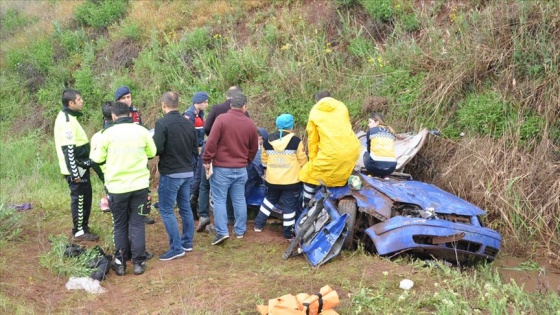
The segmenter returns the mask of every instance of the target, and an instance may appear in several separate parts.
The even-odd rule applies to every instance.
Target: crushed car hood
[[[426,210],[432,207],[436,213],[475,216],[487,214],[482,209],[464,200],[433,185],[421,182],[409,180],[387,179],[372,177],[359,173],[364,183],[366,183],[396,202],[415,204]],[[367,189],[365,186],[361,189]]]

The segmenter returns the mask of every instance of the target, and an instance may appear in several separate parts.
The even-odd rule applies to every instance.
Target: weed
[[[373,18],[378,20],[382,22],[387,22],[392,21],[395,11],[393,5],[393,1],[387,0],[379,0],[373,1],[363,0],[359,0],[360,3],[364,8]]]
[[[76,8],[75,15],[76,20],[81,24],[85,26],[89,26],[95,29],[105,29],[112,23],[119,19],[127,12],[128,0],[117,0],[99,1],[87,0],[80,6]]]
[[[8,8],[3,14],[0,21],[2,32],[0,37],[7,37],[11,35],[20,30],[26,26],[37,20],[32,18],[27,17],[24,13],[18,10],[12,8]]]
[[[457,111],[458,123],[463,130],[471,130],[484,136],[499,137],[503,135],[513,117],[514,109],[509,103],[500,100],[499,96],[492,92],[488,92],[483,94],[470,94],[463,102],[459,103],[459,110]]]
[[[0,202],[0,243],[7,241],[8,242],[17,240],[23,228],[23,222],[20,214],[15,209],[11,208],[4,204]]]
[[[96,257],[97,252],[93,249],[89,249],[76,257],[68,257],[63,254],[69,245],[67,236],[61,234],[59,235],[49,237],[49,241],[51,245],[50,251],[39,258],[39,262],[41,266],[53,271],[58,275],[69,277],[69,276],[80,277],[89,276],[93,270],[93,269],[87,267],[87,262]]]

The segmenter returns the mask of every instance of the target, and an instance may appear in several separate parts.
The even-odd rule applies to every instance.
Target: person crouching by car
[[[276,120],[277,131],[269,135],[267,140],[264,141],[261,156],[262,163],[265,168],[265,180],[268,190],[267,194],[260,208],[255,221],[254,232],[261,232],[275,205],[282,210],[283,228],[283,237],[288,240],[293,239],[295,231],[296,211],[300,202],[301,183],[298,178],[301,168],[307,161],[307,159],[301,139],[293,134],[294,119],[292,115],[288,114],[281,114]]]
[[[368,120],[369,129],[366,136],[367,142],[367,152],[364,153],[363,159],[367,172],[374,176],[383,177],[388,176],[395,171],[397,164],[395,149],[395,141],[397,138],[393,129],[384,122],[384,116],[380,113],[372,113]]]

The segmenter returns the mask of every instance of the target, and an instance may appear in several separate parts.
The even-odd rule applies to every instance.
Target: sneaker
[[[114,269],[117,276],[124,276],[126,273],[126,264],[120,261],[119,259],[115,258],[115,259],[112,264],[112,268]]]
[[[193,248],[191,247],[183,247],[183,250],[186,252],[192,252],[193,250]]]
[[[100,210],[103,212],[110,212],[109,202],[107,198],[108,197],[102,197],[99,203]]]
[[[156,221],[152,218],[147,216],[145,218],[145,224],[154,224],[155,222]]]
[[[97,241],[99,238],[100,237],[92,233],[86,232],[78,232],[73,236],[73,240],[76,241]],[[83,234],[80,234],[81,233]],[[78,235],[79,234],[81,235]]]
[[[254,231],[259,233],[262,232],[262,228],[260,228],[254,227]]]
[[[140,263],[134,263],[134,274],[137,275],[143,274],[145,272],[147,265],[147,263],[146,262],[142,262]]]
[[[159,257],[159,260],[163,261],[167,261],[175,259],[181,257],[185,255],[185,251],[175,251],[171,249],[169,251]]]
[[[211,221],[209,217],[200,217],[199,219],[198,226],[196,230],[198,232],[203,232],[206,228],[207,225],[211,223]]]
[[[213,245],[217,245],[223,242],[230,237],[227,235],[222,235],[216,234],[216,236],[211,244]]]
[[[241,239],[245,236],[242,234],[241,235],[235,234],[235,235],[237,239]]]

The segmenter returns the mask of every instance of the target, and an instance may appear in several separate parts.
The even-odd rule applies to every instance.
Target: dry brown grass
[[[13,0],[11,1],[0,1],[0,10],[3,12],[8,9],[24,10],[26,17],[37,19],[37,22],[27,26],[13,36],[4,40],[0,46],[0,53],[4,54],[7,51],[28,46],[30,41],[32,42],[52,32],[53,26],[53,21],[57,21],[63,24],[72,20],[75,8],[80,5],[83,1],[79,0],[73,1],[58,1],[54,2],[38,1]]]
[[[425,156],[428,156],[432,164],[418,167],[417,179],[430,182],[465,199],[487,211],[490,227],[501,231],[504,238],[504,245],[511,253],[521,253],[534,252],[530,241],[538,241],[552,252],[557,252],[560,248],[560,181],[560,163],[551,159],[553,146],[543,141],[532,153],[523,152],[511,147],[509,139],[492,140],[487,138],[469,139],[457,142],[442,138],[432,139],[423,150]]]

